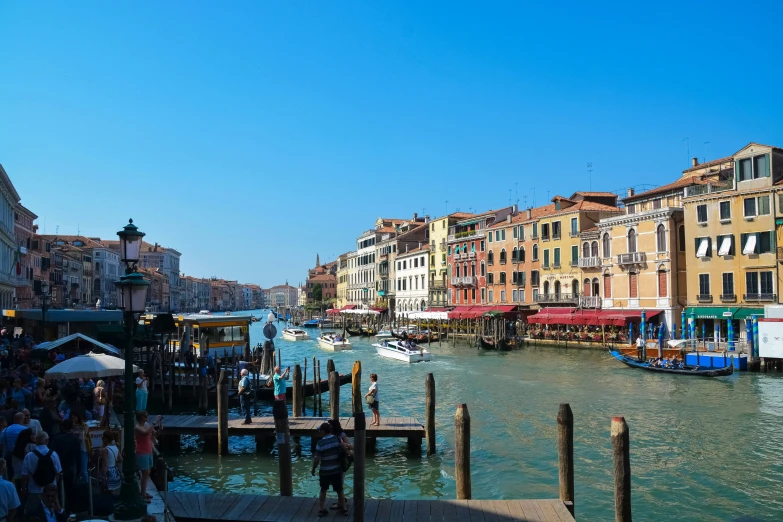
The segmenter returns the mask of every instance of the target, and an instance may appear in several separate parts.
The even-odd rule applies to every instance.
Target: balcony
[[[646,253],[642,252],[632,252],[634,253],[618,254],[617,259],[617,263],[620,265],[628,265],[641,264],[646,262]]]
[[[477,278],[473,276],[464,276],[460,277],[451,277],[451,286],[475,286],[477,282]]]
[[[731,293],[733,294],[721,294],[719,299],[723,302],[736,302],[737,298],[736,294]]]
[[[579,306],[583,308],[589,308],[600,309],[602,304],[601,298],[597,296],[583,296],[579,298]]]
[[[745,302],[775,302],[777,299],[777,295],[770,293],[753,293],[749,294],[744,294],[743,298]]]
[[[429,285],[430,289],[443,289],[447,288],[445,282],[441,279],[434,279],[436,280],[431,280],[429,281]]]
[[[459,232],[452,234],[448,234],[448,242],[460,241],[469,238],[483,238],[485,235],[485,229],[479,229],[477,230],[472,230]]]
[[[578,294],[562,294],[538,294],[535,298],[535,302],[541,304],[567,304],[574,305],[578,304],[579,300]]]
[[[697,297],[697,301],[700,303],[711,303],[713,300],[713,296],[710,294],[698,294]]]
[[[783,247],[777,247],[777,260],[783,262]]]
[[[476,252],[472,251],[468,253],[467,254],[467,259],[471,260],[476,259]]]
[[[711,183],[704,185],[695,185],[686,187],[684,196],[685,198],[720,192],[734,189],[734,182],[732,178],[721,183]]]
[[[601,268],[601,258],[597,256],[591,256],[589,257],[583,257],[579,258],[578,263],[579,268]]]

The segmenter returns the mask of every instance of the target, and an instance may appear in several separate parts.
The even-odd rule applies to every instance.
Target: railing
[[[777,260],[782,261],[783,261],[783,247],[777,247]]]
[[[472,286],[476,285],[478,279],[474,276],[463,276],[462,279],[462,284],[466,286]]]
[[[561,234],[559,233],[553,233],[552,235],[552,239],[555,240],[559,240],[561,238]]]
[[[458,241],[462,240],[466,238],[481,238],[485,236],[485,229],[479,229],[477,230],[463,231],[448,235],[448,242]]]
[[[430,289],[444,289],[447,287],[442,279],[437,279],[435,280],[430,280],[429,285],[430,285]]]
[[[720,183],[711,183],[704,185],[700,185],[690,186],[685,188],[685,198],[702,195],[721,192],[729,190],[733,190],[734,186],[733,179]]]
[[[644,263],[646,260],[646,253],[642,252],[634,252],[632,253],[618,254],[617,261],[619,265],[638,264]]]
[[[601,258],[597,256],[591,256],[589,257],[580,257],[578,260],[578,266],[581,268],[601,268]]]
[[[506,263],[506,257],[502,256],[501,255],[499,262],[501,265],[505,265]]]
[[[577,304],[579,301],[579,294],[562,294],[538,294],[535,298],[535,303],[550,304]]]
[[[744,301],[749,302],[772,302],[777,300],[777,295],[772,293],[752,293],[750,294],[745,294],[743,297]]]
[[[736,294],[721,294],[720,296],[720,300],[724,302],[736,302],[737,298]]]
[[[601,298],[597,296],[583,296],[579,298],[579,306],[583,308],[601,308]]]
[[[713,296],[710,294],[698,294],[697,297],[697,301],[701,303],[711,303],[713,300]]]
[[[476,252],[472,251],[468,253],[467,254],[467,258],[470,259],[475,259],[476,257]]]

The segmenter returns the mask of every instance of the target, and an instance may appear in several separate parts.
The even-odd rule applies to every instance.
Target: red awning
[[[474,306],[458,306],[452,310],[448,312],[448,319],[454,319],[469,318],[468,314]]]
[[[540,309],[538,313],[532,315],[527,318],[528,322],[532,324],[570,324],[570,315],[574,312],[575,308],[554,308],[553,307]]]
[[[603,310],[598,317],[598,324],[609,326],[624,326],[629,322],[641,321],[641,310]],[[662,312],[659,310],[645,310],[647,320],[657,316]]]
[[[598,312],[591,310],[583,310],[573,313],[570,318],[571,322],[568,324],[579,325],[598,325]]]
[[[330,315],[335,314],[340,314],[338,313],[342,310],[340,309],[328,309],[330,310],[326,310],[326,313]]]
[[[387,308],[385,307],[370,307],[370,310],[379,312],[383,312],[387,311]]]
[[[340,309],[340,311],[356,309],[355,308],[358,306],[356,305],[346,305]]]

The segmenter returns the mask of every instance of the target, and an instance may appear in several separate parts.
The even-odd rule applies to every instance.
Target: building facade
[[[430,258],[428,272],[428,302],[430,307],[445,307],[449,305],[448,294],[448,236],[450,227],[460,220],[468,218],[473,214],[461,212],[456,212],[446,216],[435,219],[427,224],[429,228],[429,235],[428,239],[430,244],[429,254]]]
[[[21,199],[2,165],[0,165],[0,308],[10,308],[14,307],[15,286],[17,282],[16,269],[16,264],[19,257],[19,251],[16,238],[15,227],[15,210]]]
[[[427,301],[429,297],[428,285],[429,277],[429,257],[430,245],[425,243],[419,247],[411,249],[396,256],[396,308],[397,312],[423,311],[428,309]]]
[[[40,267],[40,257],[32,252],[32,243],[35,230],[34,222],[37,217],[34,213],[18,203],[14,213],[14,228],[17,251],[16,255],[17,263],[12,273],[16,277],[15,290],[15,306],[19,308],[29,308],[34,306],[34,298],[33,283],[36,264]]]

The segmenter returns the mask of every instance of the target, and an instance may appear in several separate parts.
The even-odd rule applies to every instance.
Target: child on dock
[[[378,375],[372,372],[370,379],[372,383],[367,394],[364,396],[372,411],[373,417],[373,421],[369,426],[379,426],[380,422],[379,405],[378,382]]]
[[[337,509],[339,514],[344,516],[348,515],[343,489],[343,473],[342,462],[344,450],[340,441],[332,432],[332,427],[328,421],[320,426],[319,431],[322,437],[317,444],[311,471],[311,475],[315,475],[316,468],[320,465],[319,474],[320,488],[318,517],[323,517],[330,514],[325,507],[326,495],[330,485],[338,495]]]

